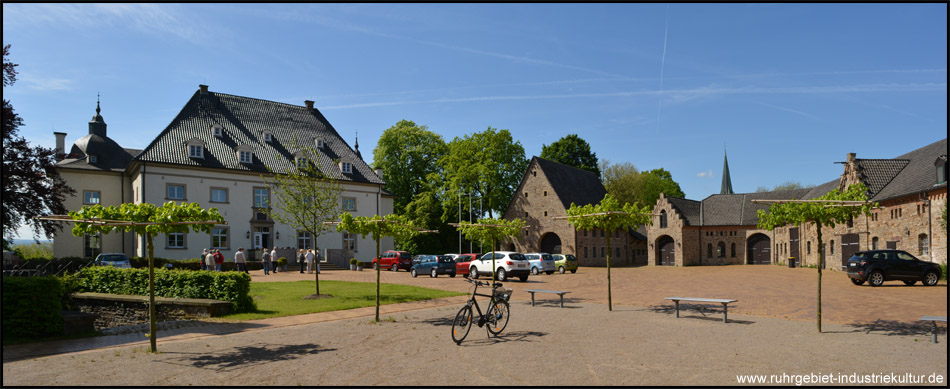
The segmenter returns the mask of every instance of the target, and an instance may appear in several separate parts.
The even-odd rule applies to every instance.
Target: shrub
[[[278,266],[286,266],[287,264],[287,258],[285,257],[279,257],[277,261]]]
[[[356,265],[358,261],[357,260],[356,258],[351,258],[350,261],[349,261],[351,265]]]
[[[232,302],[234,312],[243,312],[255,310],[255,305],[249,295],[250,283],[250,276],[242,272],[175,271],[156,267],[155,272],[155,296],[175,298],[190,298],[223,300]],[[77,291],[117,294],[148,295],[148,269],[121,269],[110,267],[91,267],[82,269],[77,275]]]
[[[62,280],[56,277],[3,277],[2,296],[2,331],[4,339],[38,337],[61,335],[63,330],[63,322],[61,313],[64,288]]]
[[[941,269],[942,277],[944,280],[948,280],[947,279],[948,274],[947,273],[948,269],[947,264],[941,264],[939,265]]]

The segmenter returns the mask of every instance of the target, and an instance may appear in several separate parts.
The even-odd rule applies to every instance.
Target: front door
[[[262,243],[263,239],[263,235],[259,232],[255,232],[254,234],[253,247],[255,249],[259,249],[263,247]]]
[[[799,255],[799,227],[789,228],[789,258],[795,258],[796,262],[800,267],[801,263],[801,259]]]
[[[675,266],[675,243],[673,239],[668,237],[664,237],[658,244],[658,265],[663,266]]]
[[[747,264],[771,264],[771,243],[769,237],[763,234],[756,234],[748,240],[748,254]]]
[[[848,266],[848,261],[859,249],[859,234],[845,234],[841,236],[841,262],[842,270],[846,270]]]

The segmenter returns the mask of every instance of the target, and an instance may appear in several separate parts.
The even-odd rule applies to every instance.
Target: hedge
[[[155,296],[177,298],[215,299],[232,302],[234,312],[244,312],[256,310],[256,306],[249,294],[251,278],[248,274],[241,272],[221,272],[168,270],[161,268],[155,268]],[[139,295],[148,295],[148,269],[122,269],[104,266],[84,268],[77,273],[76,291],[116,294]]]
[[[63,308],[62,300],[67,291],[66,284],[59,277],[2,277],[2,331],[4,339],[40,337],[62,335],[63,329],[63,322],[61,312]]]

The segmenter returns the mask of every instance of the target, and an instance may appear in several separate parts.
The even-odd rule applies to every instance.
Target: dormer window
[[[223,128],[221,125],[215,124],[216,125],[212,125],[212,129],[213,135],[217,137],[221,137],[223,134]]]
[[[322,149],[325,147],[326,143],[321,139],[315,139],[315,143],[317,148]]]
[[[269,142],[273,141],[273,134],[269,131],[265,130],[263,133],[263,138],[265,142]]]
[[[947,182],[948,175],[947,168],[948,162],[946,156],[941,156],[935,161],[936,173],[936,185],[942,184]]]
[[[245,164],[249,164],[253,162],[253,150],[250,146],[246,145],[241,145],[236,148],[238,158],[240,163]]]
[[[190,158],[204,158],[204,153],[205,143],[201,140],[197,138],[194,138],[186,142],[187,151]]]
[[[308,163],[308,159],[307,158],[302,156],[298,156],[297,158],[296,156],[296,164],[298,168],[304,168],[306,167]]]
[[[352,164],[347,162],[341,162],[340,165],[341,172],[345,174],[351,174],[352,172]]]
[[[94,164],[98,162],[97,156],[95,155],[88,155],[88,162],[92,164]]]

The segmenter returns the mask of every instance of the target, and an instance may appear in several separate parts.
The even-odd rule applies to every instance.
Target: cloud
[[[57,78],[46,78],[30,76],[24,76],[19,78],[29,89],[41,91],[57,91],[72,90],[73,89],[74,80]]]
[[[4,23],[10,20],[14,23],[34,25],[64,25],[76,27],[94,27],[108,25],[127,27],[148,33],[176,36],[188,40],[206,39],[209,32],[203,23],[188,16],[180,10],[178,5],[168,4],[137,4],[110,3],[106,4],[21,4],[11,7],[4,5],[4,12],[15,12],[13,16],[4,18]]]
[[[712,177],[713,175],[713,171],[711,170],[709,170],[705,172],[700,172],[696,174],[698,178],[699,177]]]

